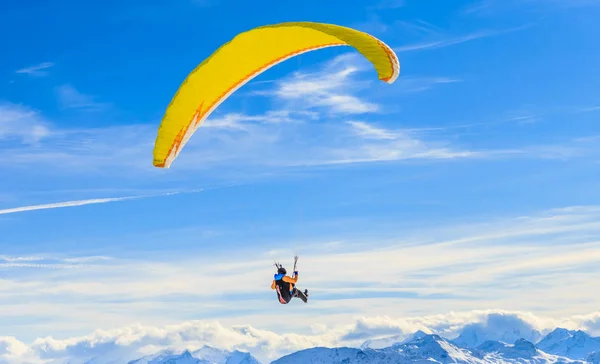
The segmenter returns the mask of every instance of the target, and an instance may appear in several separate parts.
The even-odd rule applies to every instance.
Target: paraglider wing
[[[239,34],[221,47],[192,71],[183,82],[168,106],[159,128],[155,143],[153,165],[162,168],[168,168],[200,124],[230,95],[253,78],[273,66],[297,55],[322,48],[337,46],[352,46],[373,64],[380,80],[390,83],[394,82],[398,76],[400,67],[397,57],[391,48],[373,36],[350,28],[329,24],[309,22],[289,22],[259,27]]]

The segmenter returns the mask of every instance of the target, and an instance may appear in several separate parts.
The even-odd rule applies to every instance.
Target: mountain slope
[[[193,352],[186,350],[179,354],[177,354],[170,350],[165,351],[153,355],[149,355],[129,362],[128,364],[262,364],[249,353],[237,351],[229,352],[231,351],[217,349],[209,346],[204,346]]]
[[[535,343],[542,337],[542,334],[528,323],[521,319],[512,315],[496,314],[490,314],[484,322],[468,324],[462,329],[461,334],[450,342],[458,346],[474,348],[490,340],[508,343],[513,343],[522,338],[530,342]]]
[[[180,354],[175,354],[167,352],[151,356],[147,356],[130,362],[127,364],[213,364],[207,361],[201,360],[192,356],[190,352],[187,350]]]
[[[376,349],[381,349],[386,348],[398,343],[406,343],[414,341],[428,335],[421,330],[418,330],[406,339],[404,335],[396,335],[367,340],[362,344],[360,348],[363,349],[369,348]]]
[[[562,363],[583,364],[583,361],[576,361],[554,355],[548,354],[536,348],[534,344],[524,339],[517,340],[514,344],[508,344],[497,341],[487,341],[476,349],[460,348],[437,335],[426,335],[408,343],[400,343],[384,349],[330,348],[322,347],[304,350],[285,356],[271,363],[276,364],[306,363],[317,364],[364,364],[387,363],[405,364],[412,363],[452,363],[475,364],[510,364],[514,363],[527,364],[555,364]]]
[[[589,354],[586,359],[589,364],[600,364],[600,351],[596,351]]]
[[[586,333],[580,330],[567,330],[563,328],[557,328],[542,339],[537,345],[537,347],[546,352],[575,359],[584,359],[591,353],[595,351],[600,351],[600,337],[593,337]]]
[[[558,328],[541,339],[537,345],[521,337],[510,344],[504,341],[511,337],[522,336],[523,331],[503,327],[499,330],[486,331],[484,327],[469,326],[463,331],[462,340],[448,340],[436,334],[427,334],[418,330],[408,339],[383,347],[385,343],[399,337],[393,336],[367,341],[360,348],[342,347],[333,348],[317,347],[303,350],[283,356],[271,363],[276,364],[303,363],[320,364],[360,364],[391,363],[400,364],[419,363],[506,364],[600,364],[600,338],[595,338],[584,332]],[[131,361],[128,364],[261,364],[250,353],[217,349],[209,346],[205,346],[195,351],[175,352],[168,350]],[[470,346],[489,336],[499,338],[504,340],[486,340],[476,346]],[[535,331],[524,330],[531,337],[537,337]],[[458,345],[461,341],[469,344]],[[375,348],[370,345],[382,347]]]

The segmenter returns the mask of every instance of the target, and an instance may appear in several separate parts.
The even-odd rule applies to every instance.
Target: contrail
[[[129,200],[163,196],[174,195],[184,193],[200,192],[202,189],[194,190],[171,192],[156,194],[143,195],[108,198],[91,199],[70,201],[61,202],[46,204],[25,206],[21,207],[0,210],[0,214],[7,214],[30,211],[46,209],[51,209],[86,205],[91,204],[97,204]]]

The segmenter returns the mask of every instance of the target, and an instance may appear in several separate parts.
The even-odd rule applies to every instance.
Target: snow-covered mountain
[[[586,359],[591,352],[600,351],[600,337],[593,337],[586,333],[580,330],[567,330],[563,328],[557,328],[546,336],[536,344],[537,347],[546,352],[575,359]]]
[[[479,323],[473,323],[465,326],[459,336],[450,342],[458,346],[474,348],[489,340],[499,341],[506,343],[512,343],[522,338],[533,343],[535,343],[542,338],[542,334],[528,323],[514,316],[499,314],[492,314],[488,316],[486,321]]]
[[[283,357],[271,363],[273,364],[309,363],[314,364],[364,364],[387,363],[405,364],[412,363],[453,363],[476,364],[506,364],[519,363],[524,364],[561,363],[584,364],[584,361],[578,361],[546,353],[536,348],[534,344],[524,339],[518,339],[513,345],[497,341],[487,341],[475,349],[459,347],[437,335],[426,335],[411,342],[393,345],[385,349],[331,348],[315,348],[303,350]]]
[[[419,330],[407,338],[405,338],[405,335],[396,335],[373,339],[367,340],[361,345],[361,349],[370,348],[375,349],[379,349],[388,347],[398,343],[405,343],[409,342],[414,341],[427,335],[426,333],[421,330]]]
[[[260,362],[249,353],[245,352],[241,352],[236,350],[232,352],[218,349],[208,346],[204,346],[198,350],[191,352],[187,349],[181,353],[176,353],[172,350],[168,350],[152,355],[148,355],[138,359],[130,361],[128,364],[260,364]]]
[[[136,360],[130,362],[127,364],[193,364],[208,364],[209,362],[193,357],[190,352],[187,350],[180,354],[174,354],[170,352],[164,352],[159,354],[146,356]]]
[[[600,364],[600,351],[596,351],[589,354],[586,359],[590,364]]]
[[[406,339],[404,335],[398,335],[366,341],[359,348],[343,347],[332,348],[318,347],[298,351],[284,356],[272,362],[272,364],[306,363],[317,364],[358,364],[395,363],[399,364],[418,363],[511,364],[600,364],[600,338],[593,337],[583,331],[558,328],[548,334],[535,343],[522,336],[537,337],[536,331],[526,329],[521,331],[503,327],[493,327],[491,331],[485,328],[470,325],[463,330],[458,338],[449,340],[438,335],[417,331]],[[129,364],[261,364],[258,360],[249,353],[237,351],[229,351],[206,346],[198,350],[178,352],[165,351],[130,361]],[[505,341],[513,337],[519,337],[510,344]],[[488,339],[476,345],[472,345],[490,337],[497,337],[497,340]],[[394,339],[398,339],[397,343],[391,343]]]
[[[532,343],[524,339],[519,339],[512,345],[497,341],[489,341],[482,344],[477,349],[485,354],[486,362],[495,363],[576,363],[583,363],[583,361],[579,361],[568,358],[550,354],[543,351],[538,348]]]

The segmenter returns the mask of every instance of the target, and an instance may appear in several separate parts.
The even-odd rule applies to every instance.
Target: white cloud
[[[299,164],[308,165],[322,165],[345,164],[363,163],[406,160],[413,159],[449,159],[475,157],[479,154],[477,152],[454,150],[442,147],[438,148],[431,148],[419,140],[407,138],[406,139],[384,145],[374,144],[366,144],[353,149],[348,148],[332,149],[330,158],[325,160],[317,160],[309,161]]]
[[[67,109],[90,109],[94,110],[105,108],[108,104],[96,102],[93,97],[82,93],[73,86],[68,84],[57,87],[56,91],[59,103],[62,108]]]
[[[24,142],[36,143],[34,148],[8,144],[3,150],[4,157],[0,163],[5,168],[17,168],[34,167],[37,173],[54,173],[58,171],[79,174],[91,173],[101,170],[106,174],[106,167],[111,165],[111,170],[116,174],[125,169],[141,171],[151,168],[151,159],[147,153],[152,150],[155,128],[147,125],[135,125],[85,129],[71,128],[62,128],[48,122],[43,124],[38,121],[37,114],[28,109],[23,108],[23,115],[31,115],[29,119],[21,118],[23,126],[27,120],[33,126],[20,129],[12,128],[5,128],[5,135],[22,137]],[[42,128],[44,133],[36,132]]]
[[[39,338],[28,345],[12,337],[0,338],[0,357],[13,363],[37,362],[82,364],[91,360],[96,363],[124,362],[162,350],[195,350],[205,345],[231,350],[248,351],[260,360],[266,362],[295,351],[317,346],[333,347],[338,346],[358,346],[366,340],[395,336],[400,340],[419,330],[439,334],[447,338],[454,338],[466,325],[475,324],[484,329],[491,339],[497,339],[517,328],[536,329],[545,333],[558,326],[570,329],[588,329],[590,324],[600,322],[600,313],[559,318],[535,315],[528,312],[497,310],[453,311],[424,316],[377,316],[363,317],[333,326],[317,325],[312,332],[296,333],[280,324],[277,331],[261,329],[248,325],[227,325],[215,320],[199,320],[156,326],[137,324],[110,329],[98,329],[87,335],[61,339],[51,337]]]
[[[26,261],[34,261],[43,260],[44,258],[40,256],[20,256],[14,257],[4,256],[0,256],[0,260],[11,262]]]
[[[378,0],[377,3],[374,7],[378,9],[395,9],[403,7],[406,5],[405,0]]]
[[[40,363],[42,362],[32,349],[30,347],[13,337],[0,336],[0,362],[5,363],[25,364],[30,363]]]
[[[600,269],[597,265],[600,238],[599,207],[591,206],[552,210],[531,216],[458,226],[417,226],[399,231],[395,240],[380,241],[377,235],[358,241],[340,237],[339,244],[328,246],[318,240],[295,243],[302,247],[300,288],[308,288],[311,293],[310,309],[290,311],[289,329],[304,333],[309,329],[304,320],[318,321],[330,328],[359,316],[379,315],[392,317],[407,314],[421,316],[437,315],[440,307],[454,312],[494,308],[509,310],[542,312],[553,317],[569,316],[596,310],[595,291],[589,289],[589,282],[600,280]],[[97,327],[113,327],[136,322],[158,325],[198,317],[198,311],[205,318],[218,318],[224,324],[245,323],[269,329],[277,326],[277,319],[269,315],[277,303],[269,287],[273,259],[294,252],[280,252],[275,257],[270,250],[282,248],[280,244],[266,245],[259,251],[252,247],[204,256],[187,252],[171,257],[146,255],[135,258],[89,259],[63,257],[53,260],[8,260],[5,269],[13,269],[12,274],[0,280],[0,310],[21,321],[4,325],[5,332],[19,337],[34,332],[79,332]],[[34,269],[37,264],[53,268],[60,264],[77,266],[78,269]],[[233,293],[229,289],[231,282],[242,282]],[[594,331],[600,329],[595,321],[585,325]],[[37,321],[23,324],[26,317],[38,317]],[[335,276],[323,275],[324,267]],[[148,237],[138,236],[146,244]],[[170,239],[179,236],[169,233]]]
[[[389,24],[387,24],[380,19],[377,15],[370,14],[368,17],[368,20],[351,25],[352,28],[374,35],[375,35],[387,32],[391,28]]]
[[[464,8],[462,12],[466,15],[487,15],[485,16],[495,15],[502,12],[513,12],[521,10],[533,11],[546,10],[554,10],[563,11],[570,8],[579,8],[593,6],[599,6],[600,2],[596,0],[478,0]]]
[[[356,143],[350,147],[333,147],[328,151],[328,158],[308,161],[304,163],[317,165],[338,164],[363,163],[385,161],[395,161],[413,159],[448,159],[478,157],[479,153],[466,150],[462,150],[436,142],[427,142],[414,136],[410,132],[399,129],[393,131],[360,121],[348,121],[351,133],[361,137],[362,143]]]
[[[363,100],[352,93],[362,89],[362,83],[353,78],[357,73],[364,70],[364,61],[354,54],[350,53],[339,56],[328,62],[322,70],[314,72],[296,72],[289,78],[284,79],[277,84],[277,88],[273,91],[268,93],[290,104],[286,107],[295,110],[311,109],[324,110],[331,114],[358,114],[371,113],[379,110],[379,105]]]
[[[15,104],[5,103],[0,105],[0,140],[6,140],[17,139],[21,142],[27,144],[35,144],[50,135],[50,130],[47,123],[38,112]]]
[[[381,139],[395,139],[397,135],[385,129],[375,127],[367,123],[359,121],[349,121],[348,124],[352,126],[353,131],[358,135],[366,138]]]
[[[46,70],[54,66],[54,63],[50,62],[45,62],[32,66],[27,67],[17,70],[16,73],[18,73],[27,74],[33,76],[43,76],[47,74]]]
[[[296,113],[290,110],[268,110],[265,114],[259,115],[247,115],[239,113],[228,113],[220,117],[212,117],[206,120],[202,126],[203,127],[223,129],[242,130],[248,131],[247,123],[254,122],[269,124],[290,123],[301,122],[301,118],[308,117],[314,119],[318,117],[318,113],[302,111]]]
[[[271,97],[276,107],[261,114],[227,113],[211,116],[194,135],[177,161],[177,171],[199,170],[234,164],[271,169],[299,165],[320,165],[414,158],[449,158],[469,156],[470,152],[456,151],[448,146],[430,148],[429,142],[420,141],[414,137],[397,138],[394,144],[376,144],[338,133],[345,124],[342,118],[348,115],[367,114],[379,111],[379,105],[365,99],[359,94],[369,85],[380,80],[362,81],[359,77],[361,72],[371,69],[372,65],[354,53],[347,53],[337,57],[326,63],[321,69],[307,73],[295,73],[290,77],[277,82],[274,89],[259,93]],[[10,149],[6,151],[10,165],[35,165],[39,167],[48,164],[71,173],[90,173],[94,171],[104,171],[107,165],[115,173],[131,173],[135,171],[153,171],[148,154],[152,150],[156,134],[157,125],[134,125],[118,127],[87,129],[67,129],[52,127],[50,139],[36,149]],[[93,101],[75,96],[71,101],[80,106],[88,105]]]
[[[479,0],[465,7],[462,12],[467,15],[473,14],[477,14],[490,13],[494,6],[495,5],[494,0]]]
[[[526,29],[530,27],[529,25],[522,26],[500,30],[484,30],[460,36],[448,36],[442,39],[438,39],[417,44],[395,47],[394,51],[399,53],[402,52],[416,51],[441,48],[460,44],[471,41],[500,35]]]
[[[431,23],[418,19],[414,21],[409,21],[397,20],[394,24],[398,25],[409,31],[419,34],[434,35],[438,36],[443,34],[442,29],[436,26]]]
[[[88,268],[91,263],[111,260],[111,257],[97,256],[87,256],[64,258],[53,256],[0,256],[0,268],[33,268],[56,269]],[[0,290],[0,292],[7,288],[6,284]],[[17,285],[11,286],[12,287],[17,287]]]
[[[180,191],[178,192],[170,192],[157,194],[136,196],[130,196],[107,198],[101,198],[59,202],[46,204],[25,206],[6,209],[0,209],[0,215],[39,210],[81,206],[92,204],[97,204],[130,200],[162,196],[180,194],[178,193],[185,193]]]
[[[592,106],[594,107],[589,107],[583,108],[578,111],[582,112],[591,112],[598,111],[600,110],[600,106]]]
[[[193,136],[176,162],[176,167],[169,171],[170,176],[189,176],[190,172],[237,165],[236,175],[255,175],[259,172],[274,173],[274,169],[297,166],[319,166],[420,159],[429,160],[540,155],[560,158],[578,156],[580,154],[568,154],[564,147],[550,146],[535,151],[524,148],[509,150],[475,151],[444,140],[444,135],[426,138],[412,130],[378,131],[365,121],[371,115],[389,121],[390,115],[380,114],[380,106],[362,93],[377,86],[390,87],[370,76],[368,80],[361,77],[373,71],[371,64],[360,55],[350,52],[334,58],[318,69],[295,73],[291,76],[275,82],[274,88],[254,93],[269,96],[274,107],[263,113],[251,114],[222,110],[219,114],[211,115]],[[73,174],[105,173],[108,166],[115,176],[136,174],[138,178],[160,178],[165,174],[151,165],[151,155],[159,123],[84,129],[59,127],[46,122],[35,112],[22,107],[18,111],[19,119],[4,112],[5,118],[19,121],[0,124],[0,135],[19,136],[25,140],[38,142],[34,149],[10,146],[3,151],[6,157],[0,161],[5,168],[17,168],[36,167],[36,173],[52,173],[45,167]],[[426,90],[436,84],[458,82],[458,79],[439,77],[405,77],[398,80],[396,89],[402,92],[417,92]],[[96,103],[67,85],[62,88],[65,103],[74,107],[92,106]],[[32,125],[28,128],[16,128],[26,116]],[[357,132],[362,133],[363,138],[356,138]],[[346,132],[349,124],[353,133]],[[358,116],[363,120],[355,121]]]
[[[463,82],[459,79],[450,78],[446,77],[422,77],[406,76],[396,82],[398,82],[398,89],[403,92],[409,92],[407,93],[418,92],[422,92],[430,89],[436,85]]]

